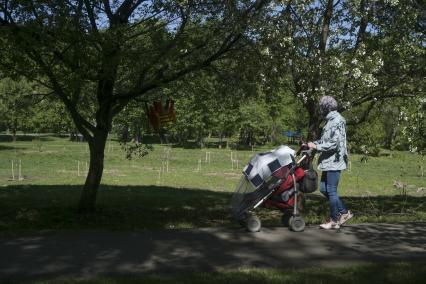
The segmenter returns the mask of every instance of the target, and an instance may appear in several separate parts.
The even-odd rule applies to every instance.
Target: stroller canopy
[[[259,188],[263,184],[265,180],[269,177],[276,171],[283,167],[288,165],[292,163],[295,155],[295,151],[289,147],[283,145],[271,151],[263,153],[256,154],[250,161],[248,165],[244,168],[243,172],[255,189]]]

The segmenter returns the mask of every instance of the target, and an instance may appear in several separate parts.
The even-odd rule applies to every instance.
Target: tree
[[[230,55],[226,56],[220,62],[216,62],[201,72],[186,76],[184,80],[179,81],[170,88],[169,92],[176,100],[176,104],[177,122],[169,128],[172,135],[178,139],[180,143],[185,143],[188,138],[195,138],[200,146],[203,146],[204,138],[212,134],[216,134],[221,139],[225,136],[230,136],[238,132],[239,126],[237,122],[238,120],[240,106],[250,103],[252,98],[257,98],[259,94],[256,79],[257,73],[253,71],[254,65],[247,64],[251,56],[250,50],[246,44],[240,43],[234,52]]]
[[[259,13],[266,0],[224,1],[161,1],[125,0],[119,1],[99,0],[41,1],[8,0],[0,3],[0,51],[1,69],[5,72],[19,74],[36,81],[50,90],[61,100],[70,114],[76,127],[88,142],[90,151],[90,166],[79,204],[80,213],[94,211],[97,194],[103,171],[105,143],[114,117],[124,109],[129,102],[139,97],[150,98],[153,92],[177,80],[190,73],[201,69],[220,59],[243,37],[248,25]],[[189,37],[195,27],[205,32]]]
[[[63,104],[59,101],[41,97],[41,99],[31,106],[31,114],[32,114],[29,118],[29,127],[33,132],[40,133],[70,134],[76,133],[75,127],[70,117]],[[70,139],[74,138],[71,135]]]
[[[31,96],[34,90],[33,86],[26,81],[25,79],[13,80],[9,78],[5,78],[0,81],[0,119],[4,125],[4,127],[10,131],[15,142],[16,140],[16,134],[18,130],[26,131],[29,128],[31,108],[34,102],[34,98]]]
[[[371,107],[365,107],[366,115],[359,116],[365,118],[378,101],[399,97],[414,97],[424,94],[425,52],[421,28],[424,24],[419,3],[415,1],[371,1],[367,0],[347,1],[300,1],[294,0],[283,4],[278,4],[269,12],[270,20],[264,28],[260,50],[267,47],[268,63],[267,68],[279,74],[271,78],[276,82],[268,85],[284,84],[304,106],[309,116],[309,139],[316,139],[319,133],[320,118],[318,108],[318,99],[325,94],[336,96],[341,106],[340,111],[346,111],[367,104]],[[361,121],[354,120],[347,123],[356,124]]]

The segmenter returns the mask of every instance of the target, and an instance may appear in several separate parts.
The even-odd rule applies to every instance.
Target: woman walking
[[[325,96],[320,99],[320,114],[324,117],[326,122],[319,140],[308,143],[309,148],[317,150],[320,154],[318,161],[318,170],[322,171],[320,186],[320,192],[328,199],[330,207],[330,218],[324,223],[319,226],[324,229],[337,229],[354,216],[351,211],[346,209],[345,205],[339,197],[337,190],[341,171],[347,168],[348,158],[346,136],[346,121],[337,110],[338,105],[336,100],[330,96]]]

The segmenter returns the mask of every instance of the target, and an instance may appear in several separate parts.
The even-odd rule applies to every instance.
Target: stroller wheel
[[[286,210],[285,212],[284,210],[282,217],[281,216],[281,221],[284,227],[288,227],[290,222],[290,218],[292,217],[292,212],[290,210]]]
[[[303,231],[305,227],[305,223],[303,219],[301,217],[297,216],[292,216],[291,218],[290,216],[289,225],[291,230],[295,232],[299,232]]]
[[[246,227],[248,231],[252,232],[256,232],[260,231],[261,226],[261,222],[259,218],[255,215],[250,215],[246,220]]]
[[[246,222],[248,218],[250,215],[246,213],[243,214],[237,218],[237,222],[243,227],[246,227]]]

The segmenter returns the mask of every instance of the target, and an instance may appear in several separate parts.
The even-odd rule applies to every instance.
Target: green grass
[[[80,191],[85,179],[85,168],[88,156],[86,143],[71,142],[64,138],[48,136],[36,141],[0,142],[0,232],[11,232],[34,230],[69,230],[90,229],[123,230],[163,228],[189,228],[219,226],[235,226],[227,211],[227,206],[240,177],[242,168],[255,152],[268,150],[264,148],[253,151],[239,151],[215,148],[199,149],[170,148],[169,171],[162,171],[166,146],[154,145],[154,151],[142,159],[126,160],[118,143],[111,141],[107,143],[104,175],[98,197],[97,212],[91,215],[81,216],[76,212]],[[365,163],[361,162],[361,156],[351,155],[351,170],[344,173],[339,188],[347,206],[355,212],[356,216],[352,222],[381,222],[426,221],[426,191],[416,192],[417,187],[426,187],[426,178],[421,176],[421,167],[426,168],[425,162],[417,154],[396,152],[391,155],[371,158]],[[307,197],[304,216],[308,224],[317,224],[326,217],[328,209],[326,202],[318,192]],[[259,210],[263,224],[267,226],[280,226],[279,211]],[[11,160],[15,161],[15,179],[19,176],[16,167],[21,160],[23,180],[11,181]],[[392,186],[395,179],[410,185],[406,196]],[[231,155],[240,161],[238,167],[231,165]],[[206,152],[210,152],[211,162],[206,162]],[[80,175],[78,175],[78,164],[80,164]]]
[[[249,269],[244,269],[216,272],[218,273],[194,273],[171,275],[156,275],[125,277],[116,277],[85,279],[75,279],[40,281],[25,282],[34,284],[73,283],[85,284],[94,283],[114,284],[153,283],[159,284],[164,283],[202,283],[204,284],[215,283],[310,283],[314,284],[318,283],[373,283],[377,284],[408,283],[412,284],[423,283],[426,276],[426,263],[390,263],[388,264],[372,264],[342,268],[325,269],[323,268],[313,268],[298,270]]]

